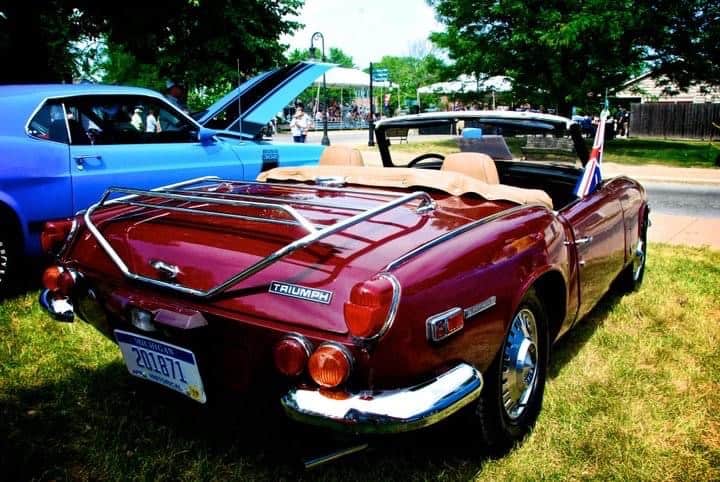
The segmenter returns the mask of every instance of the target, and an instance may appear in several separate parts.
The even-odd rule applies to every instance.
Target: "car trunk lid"
[[[506,208],[505,204],[473,198],[461,201],[455,196],[439,195],[437,209],[418,212],[424,195],[404,203],[401,198],[408,192],[371,189],[323,190],[305,186],[247,184],[235,184],[231,193],[213,194],[213,198],[253,202],[258,205],[224,205],[178,200],[162,200],[163,205],[107,217],[96,224],[98,230],[133,275],[152,285],[165,284],[167,289],[186,293],[192,289],[191,297],[242,317],[251,317],[342,334],[347,332],[343,316],[343,306],[355,284],[368,280],[397,258],[452,229]],[[337,227],[339,223],[348,223],[346,227],[282,256],[277,255],[308,235]],[[241,281],[228,281],[250,267],[268,259],[272,261]],[[397,206],[358,222],[351,221],[390,204]],[[276,206],[293,206],[296,218]],[[76,255],[82,256],[82,246],[76,246]],[[295,219],[308,221],[310,227],[304,226]]]

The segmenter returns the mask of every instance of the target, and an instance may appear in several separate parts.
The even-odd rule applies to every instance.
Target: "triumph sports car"
[[[634,291],[641,284],[644,272],[649,209],[643,187],[628,177],[601,179],[586,194],[577,190],[592,156],[576,123],[559,116],[522,112],[452,112],[414,115],[384,120],[376,125],[379,160],[374,166],[357,150],[335,146],[326,149],[315,167],[279,167],[260,173],[256,181],[202,178],[148,190],[114,187],[80,216],[47,227],[44,246],[57,252],[57,264],[46,270],[40,302],[53,317],[69,323],[77,318],[91,324],[118,344],[129,373],[203,403],[228,391],[258,398],[275,392],[261,389],[270,383],[284,387],[277,399],[287,416],[300,422],[358,434],[419,430],[451,416],[467,417],[486,443],[505,448],[523,437],[540,413],[552,344],[574,326],[612,286]],[[451,153],[413,153],[413,137],[440,139]],[[412,142],[401,145],[393,138],[402,136]],[[400,146],[401,156],[389,154]]]

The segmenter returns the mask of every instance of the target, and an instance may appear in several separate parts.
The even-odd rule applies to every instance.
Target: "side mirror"
[[[212,129],[201,127],[198,132],[197,138],[199,142],[203,145],[208,145],[214,143],[215,139],[216,131]]]

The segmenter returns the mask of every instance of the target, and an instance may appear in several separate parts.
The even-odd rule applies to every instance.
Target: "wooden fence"
[[[695,139],[720,139],[720,129],[713,126],[713,122],[720,126],[720,104],[662,103],[645,103],[641,104],[632,104],[630,122],[630,137],[653,137]]]

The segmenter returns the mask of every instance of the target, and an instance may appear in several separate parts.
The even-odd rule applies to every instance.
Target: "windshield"
[[[378,143],[383,137],[393,166],[404,166],[423,155],[436,154],[445,155],[456,152],[478,152],[490,156],[493,160],[518,161],[537,161],[577,166],[581,165],[582,156],[578,153],[577,148],[583,149],[585,143],[592,141],[592,132],[583,133],[578,125],[572,123],[573,133],[566,124],[536,119],[483,118],[424,118],[419,117],[398,122],[390,121],[378,129]]]

